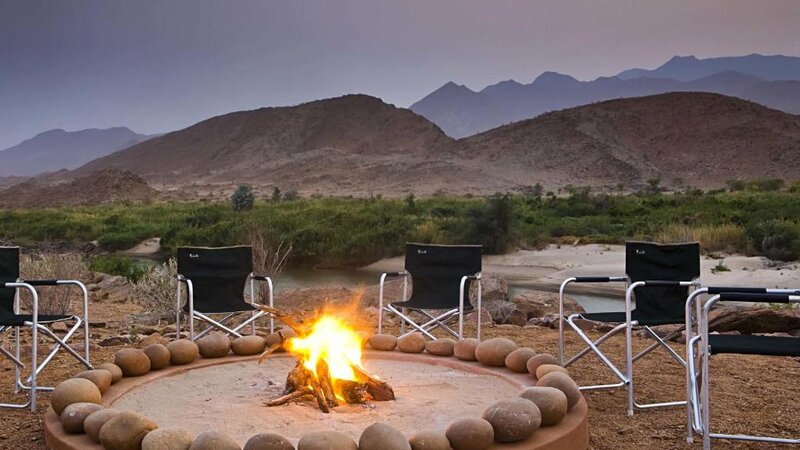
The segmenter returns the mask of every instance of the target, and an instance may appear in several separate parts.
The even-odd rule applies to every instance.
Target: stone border
[[[585,399],[581,398],[579,402],[569,410],[565,418],[557,425],[539,428],[529,439],[511,443],[493,443],[490,450],[581,450],[589,448],[588,409]],[[445,356],[438,356],[422,353],[405,353],[397,351],[364,350],[365,359],[412,360],[427,364],[443,366],[474,373],[492,375],[516,385],[522,389],[536,385],[536,378],[530,374],[513,372],[504,367],[492,367],[484,365],[477,361],[467,361]],[[259,355],[245,356],[236,356],[232,354],[222,358],[198,358],[194,362],[183,365],[173,365],[136,377],[126,377],[111,386],[104,394],[101,404],[105,407],[113,407],[114,402],[139,386],[153,382],[165,377],[178,376],[190,370],[218,365],[255,360]],[[54,450],[103,450],[102,445],[93,442],[86,434],[68,434],[63,431],[59,417],[49,406],[43,420],[46,444]],[[287,353],[277,353],[270,358],[289,358],[294,356]]]

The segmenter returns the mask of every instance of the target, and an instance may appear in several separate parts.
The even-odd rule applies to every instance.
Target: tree
[[[282,196],[282,194],[280,188],[276,187],[274,187],[272,194],[271,199],[273,202],[277,202],[281,200]]]
[[[232,195],[231,198],[231,205],[234,211],[240,212],[252,209],[254,205],[254,195],[250,186],[248,185],[240,185]]]
[[[653,194],[657,194],[661,192],[661,188],[660,186],[661,182],[661,178],[660,177],[656,177],[647,180],[647,192]]]

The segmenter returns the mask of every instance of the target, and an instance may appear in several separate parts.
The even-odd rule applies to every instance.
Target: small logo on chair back
[[[427,252],[428,251],[419,249],[417,250],[418,254],[427,254]]]
[[[644,255],[645,254],[645,250],[643,249],[636,249],[636,254],[640,255]]]
[[[191,258],[199,258],[199,254],[194,253],[190,253],[189,256]]]

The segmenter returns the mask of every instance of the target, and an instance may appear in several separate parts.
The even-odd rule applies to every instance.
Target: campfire
[[[302,325],[290,317],[273,308],[263,307],[262,309],[280,319],[295,331],[297,336],[273,345],[260,356],[259,363],[263,362],[271,354],[282,347],[297,358],[297,364],[288,374],[283,395],[265,403],[266,406],[278,406],[292,401],[304,399],[315,399],[321,411],[327,413],[333,408],[343,403],[356,404],[366,403],[371,400],[378,401],[395,400],[394,392],[388,384],[366,371],[361,362],[363,342],[359,334],[346,323],[342,314],[324,312],[309,325]]]

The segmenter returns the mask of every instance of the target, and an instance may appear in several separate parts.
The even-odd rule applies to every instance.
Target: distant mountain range
[[[215,117],[109,155],[63,175],[59,182],[111,170],[128,171],[161,188],[162,192],[202,193],[245,182],[270,193],[271,187],[297,190],[304,195],[367,195],[371,193],[397,197],[411,193],[428,196],[437,192],[484,195],[500,191],[520,191],[539,182],[552,191],[570,184],[614,190],[620,182],[627,189],[645,185],[648,179],[660,177],[666,186],[720,187],[729,179],[779,177],[792,181],[800,177],[800,117],[731,97],[705,93],[673,93],[608,101],[546,114],[461,140],[453,140],[425,118],[362,94],[312,102],[294,107],[270,108],[237,112]],[[557,84],[562,78],[548,75],[549,82]]]
[[[570,76],[552,72],[545,72],[528,85],[510,80],[491,85],[478,92],[473,91],[465,86],[449,82],[411,106],[410,109],[434,122],[448,135],[457,138],[469,136],[506,124],[534,117],[547,112],[611,99],[644,96],[670,92],[706,92],[717,93],[753,101],[769,107],[793,114],[800,114],[800,57],[749,55],[748,56],[701,59],[693,57],[676,57],[654,70],[636,69],[626,70],[613,77],[602,77],[584,83]]]
[[[74,169],[90,161],[144,141],[151,136],[136,133],[125,127],[115,127],[106,129],[88,129],[70,132],[60,129],[55,129],[43,132],[30,139],[0,152],[0,176],[24,177],[64,169]]]

